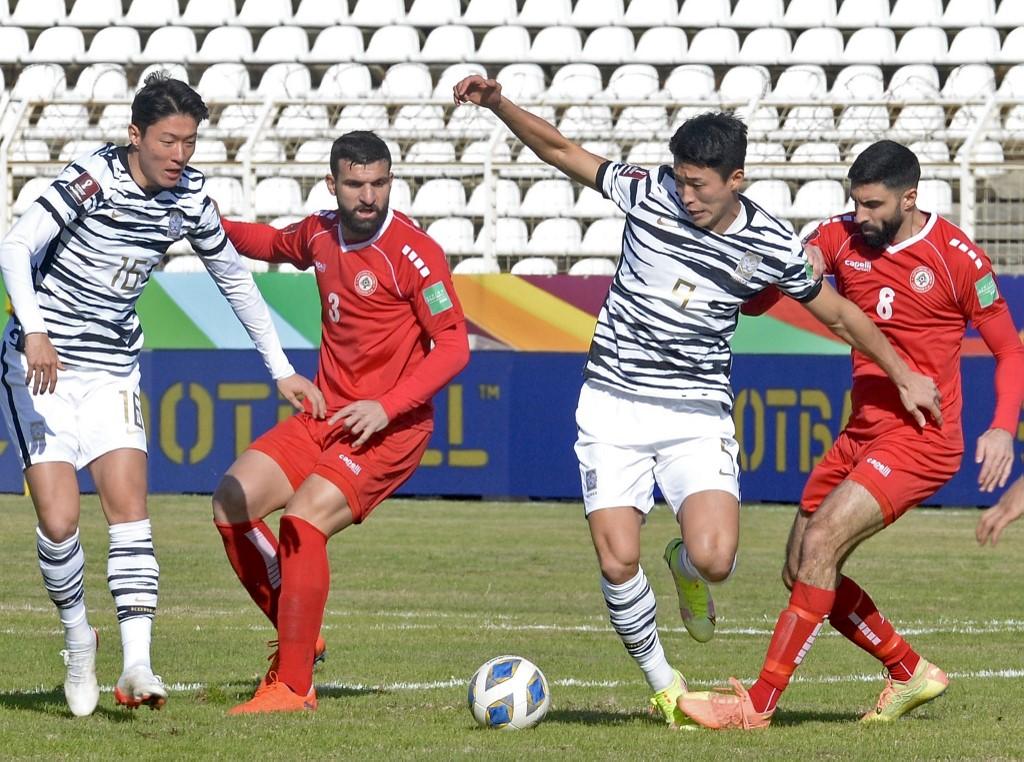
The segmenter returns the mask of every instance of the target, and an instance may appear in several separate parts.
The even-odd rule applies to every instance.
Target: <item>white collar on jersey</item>
[[[389,207],[384,220],[381,225],[373,236],[366,240],[351,244],[346,244],[343,237],[340,219],[337,225],[339,246],[342,252],[356,251],[376,243],[387,231],[394,218],[393,210]]]
[[[898,244],[887,247],[886,251],[891,254],[895,254],[925,238],[930,232],[938,218],[937,214],[933,212],[928,214],[928,219],[920,231],[915,235],[903,241]]]
[[[721,235],[731,235],[740,233],[747,225],[749,221],[747,209],[742,200],[739,200],[739,210],[736,217],[726,230]]]

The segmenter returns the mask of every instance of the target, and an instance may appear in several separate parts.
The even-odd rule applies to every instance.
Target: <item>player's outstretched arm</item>
[[[599,168],[608,160],[589,152],[566,138],[552,125],[543,119],[522,109],[501,94],[501,85],[495,80],[473,75],[462,80],[455,85],[453,92],[456,105],[468,103],[490,109],[527,146],[534,151],[541,160],[558,169],[576,181],[597,190],[597,176]]]
[[[926,424],[925,412],[929,413],[937,425],[942,426],[940,393],[933,380],[910,369],[877,327],[856,305],[842,297],[828,283],[823,283],[820,292],[815,298],[803,303],[806,309],[835,334],[877,363],[898,388],[903,405],[922,429]]]
[[[1017,428],[1021,406],[1024,401],[1024,385],[1019,381],[1024,375],[1024,349],[1008,309],[1002,308],[977,325],[978,331],[996,360],[994,376],[995,396],[995,408],[989,428],[977,440],[975,459],[980,466],[978,480],[979,488],[984,492],[991,492],[997,487],[1002,488],[1007,482],[1012,470],[1014,455],[1013,434]]]
[[[1003,530],[1011,523],[1024,515],[1024,476],[1017,479],[1001,497],[995,505],[984,512],[976,527],[976,538],[979,544],[983,546],[988,542],[995,547]]]

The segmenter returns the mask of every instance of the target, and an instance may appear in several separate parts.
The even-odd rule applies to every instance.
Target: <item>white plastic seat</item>
[[[268,29],[262,36],[258,45],[253,53],[246,60],[251,63],[263,63],[283,61],[303,61],[309,51],[308,39],[305,30],[297,26],[276,26]]]
[[[1000,28],[1012,28],[1024,26],[1024,4],[1010,0],[1003,0],[999,4],[993,19],[993,24]]]
[[[835,0],[789,0],[783,22],[787,27],[796,28],[807,28],[819,26],[829,26],[834,25],[837,13]]]
[[[719,89],[719,94],[723,101],[730,102],[738,101],[743,102],[764,97],[771,90],[771,78],[768,69],[763,66],[745,65],[747,66],[734,66],[727,71],[722,79]]]
[[[783,0],[737,0],[730,19],[728,26],[735,28],[762,28],[781,27],[784,16]]]
[[[24,214],[32,204],[49,188],[52,183],[52,178],[42,177],[32,177],[27,180],[20,190],[12,208],[12,214],[16,216],[20,216]]]
[[[517,19],[517,23],[526,26],[539,28],[569,24],[571,19],[572,11],[570,0],[525,0]]]
[[[617,26],[603,26],[593,30],[588,36],[582,50],[581,59],[597,63],[624,63],[634,60],[635,42],[631,30],[625,27]]]
[[[46,141],[40,139],[14,140],[9,149],[8,159],[13,162],[49,162],[51,158],[49,146]],[[51,178],[36,178],[49,183]],[[23,213],[23,208],[18,214]]]
[[[790,57],[792,61],[802,63],[811,63],[821,65],[837,65],[845,63],[843,34],[837,29],[828,27],[816,27],[801,32],[794,42]]]
[[[1005,117],[1003,123],[1003,129],[1008,139],[1017,140],[1024,138],[1024,105],[1018,105],[1010,108]]]
[[[996,17],[995,0],[947,0],[941,22],[942,26],[949,28],[962,28],[977,24],[991,24]],[[1003,5],[1007,4],[1004,0]]]
[[[677,18],[677,23],[682,26],[697,28],[720,26],[729,26],[732,9],[730,0],[682,0]]]
[[[847,148],[845,154],[845,161],[848,163],[853,163],[861,153],[876,141],[858,141]]]
[[[551,64],[572,62],[581,59],[582,45],[579,32],[575,27],[565,26],[549,26],[540,30],[534,38],[527,59],[534,62]]]
[[[337,61],[355,61],[361,58],[364,51],[363,35],[359,28],[351,25],[336,25],[324,28],[318,34],[309,52],[305,55],[303,60],[308,63],[331,63],[338,66]]]
[[[941,91],[943,97],[952,100],[962,100],[992,95],[996,90],[994,70],[988,65],[980,63],[958,65],[950,71]]]
[[[739,39],[735,31],[730,28],[703,28],[694,35],[690,41],[687,59],[695,63],[718,64],[729,64],[739,59]]]
[[[936,25],[940,23],[943,12],[943,5],[942,0],[896,0],[889,17],[889,26],[895,28],[912,28],[920,26]]]
[[[610,276],[614,276],[617,266],[615,261],[602,257],[585,257],[574,262],[570,267],[568,273],[569,275],[581,277]]]
[[[827,93],[827,81],[825,73],[821,66],[810,64],[803,64],[788,67],[779,75],[771,94],[772,100],[789,100],[824,99]]]
[[[14,26],[37,28],[47,28],[52,27],[64,20],[66,12],[64,0],[18,0],[18,1],[7,22]]]
[[[244,97],[251,89],[248,70],[245,66],[239,63],[221,63],[211,65],[204,70],[196,86],[197,90],[206,101],[221,99],[234,99]]]
[[[170,273],[197,273],[206,272],[206,268],[201,257],[193,254],[175,254],[169,258],[163,267],[163,271]]]
[[[892,101],[909,100],[938,100],[938,73],[932,65],[909,65],[900,68],[894,73],[887,90],[887,97]],[[920,104],[903,106],[893,122],[891,137],[898,140],[927,137],[945,128],[945,114],[941,105]]]
[[[475,43],[472,30],[468,26],[456,25],[444,25],[432,29],[429,33],[419,54],[419,60],[427,62],[461,61],[473,59],[475,51]]]
[[[453,86],[466,77],[472,75],[487,76],[486,69],[479,63],[455,63],[447,67],[435,80],[432,94],[434,98],[452,98]],[[504,94],[504,83],[502,83]]]
[[[895,63],[938,63],[943,61],[948,53],[948,44],[945,31],[941,27],[929,26],[917,26],[908,30],[899,41],[894,58]]]
[[[67,18],[68,23],[78,28],[101,28],[112,24],[117,20],[121,19],[123,12],[121,0],[76,0]],[[136,0],[132,6],[141,4]],[[5,21],[7,14],[3,12]]]
[[[461,0],[413,0],[412,6],[407,12],[404,23],[420,27],[432,28],[447,24],[459,24],[461,17]]]
[[[300,164],[314,164],[328,166],[330,161],[330,156],[333,144],[333,141],[326,139],[313,139],[302,142],[296,150],[294,158],[295,163]]]
[[[465,189],[460,181],[448,178],[436,178],[427,180],[422,184],[417,192],[411,208],[412,214],[417,217],[442,217],[464,214],[466,205],[466,198]]]
[[[1003,76],[1002,80],[998,89],[998,95],[1010,98],[1015,98],[1024,99],[1024,64],[1018,64],[1008,69]]]
[[[325,181],[321,180],[313,184],[307,197],[304,203],[303,209],[306,214],[312,214],[324,210],[331,210],[336,209],[338,205],[336,197],[329,191]]]
[[[781,143],[771,142],[762,142],[757,141],[748,143],[746,155],[746,165],[767,164],[785,164],[786,160],[786,152],[784,147]]]
[[[568,180],[556,179],[548,179],[535,182],[527,189],[520,206],[519,212],[522,216],[532,218],[553,217],[569,215],[574,207],[574,196],[571,184]]]
[[[475,56],[475,60],[485,63],[493,62],[524,61],[529,58],[530,48],[530,38],[526,27],[511,25],[503,25],[488,29],[481,41]]]
[[[428,135],[444,133],[445,127],[443,106],[415,106],[409,105],[400,107],[391,126],[395,132],[407,137],[414,137],[421,138]]]
[[[301,0],[301,1],[293,16],[292,23],[309,28],[322,28],[341,23],[348,19],[348,3],[335,0]]]
[[[291,0],[244,0],[236,18],[236,23],[251,28],[272,28],[291,23],[292,9]]]
[[[180,17],[179,23],[184,26],[195,28],[214,28],[231,23],[235,20],[236,10],[234,0],[189,0]]]
[[[519,218],[510,218],[500,217],[495,221],[494,230],[494,238],[495,244],[494,249],[496,253],[516,255],[526,253],[528,245],[528,236],[525,222]],[[487,251],[486,240],[490,233],[486,228],[481,228],[474,245],[475,252],[483,252]]]
[[[610,76],[608,84],[604,91],[604,96],[614,101],[622,99],[639,100],[657,95],[659,88],[659,77],[657,69],[650,65],[642,64],[626,64],[615,69]]]
[[[716,92],[715,85],[715,74],[710,66],[704,65],[685,64],[674,68],[669,74],[663,86],[666,95],[677,100],[687,100],[710,101]]]
[[[785,218],[789,215],[792,199],[788,184],[781,180],[759,180],[751,183],[742,194],[776,217]]]
[[[575,105],[567,107],[558,123],[558,130],[566,136],[574,139],[586,137],[598,137],[608,135],[612,130],[612,116],[610,107],[597,105]]]
[[[152,73],[159,71],[170,77],[189,84],[190,80],[188,75],[188,71],[184,64],[179,63],[161,62],[148,64],[141,72],[137,81],[136,88],[138,89],[143,86],[147,77]]]
[[[470,106],[455,108],[446,125],[446,130],[450,137],[455,138],[483,139],[491,134],[495,128],[500,126],[501,122],[488,110]],[[507,144],[503,144],[507,149]]]
[[[844,108],[840,114],[836,128],[840,137],[848,139],[865,135],[874,135],[883,136],[890,128],[889,110],[883,105],[852,105]]]
[[[812,180],[805,183],[798,188],[787,216],[793,219],[821,219],[836,214],[841,211],[846,202],[846,193],[842,184],[834,180]]]
[[[367,63],[383,63],[414,60],[418,57],[420,50],[419,34],[414,27],[402,25],[392,25],[381,27],[375,31],[368,44],[361,60]]]
[[[134,61],[138,59],[141,49],[141,44],[138,31],[130,27],[115,27],[111,26],[100,29],[93,38],[88,51],[78,59],[84,62],[93,61],[110,61],[113,57],[123,61]]]
[[[765,139],[769,134],[778,131],[780,122],[779,109],[774,106],[760,105],[752,108],[748,105],[739,107],[735,111],[735,115],[748,126],[748,135],[756,139]],[[789,110],[803,115],[810,107],[794,107]],[[798,137],[790,134],[789,139]],[[804,109],[798,112],[797,109]],[[679,115],[677,111],[677,119]]]
[[[257,105],[241,104],[229,104],[222,109],[216,123],[216,129],[218,133],[226,136],[234,133],[238,135],[245,135],[254,127],[262,112],[262,107]]]
[[[924,140],[911,143],[908,147],[918,158],[921,163],[944,163],[948,164],[950,161],[950,154],[948,145],[945,141],[935,140]]]
[[[796,106],[788,109],[785,114],[781,129],[789,139],[805,139],[807,135],[813,135],[836,130],[833,111],[831,106]]]
[[[655,26],[644,31],[637,43],[633,59],[639,62],[663,64],[678,64],[684,62],[687,58],[688,43],[685,31],[677,27],[665,26]]]
[[[193,29],[182,26],[169,26],[155,29],[149,37],[144,48],[139,57],[139,62],[156,62],[188,60],[195,57],[197,50],[197,44]]]
[[[616,135],[627,139],[650,138],[668,131],[668,121],[665,108],[661,106],[627,106],[622,109],[615,123],[614,130]]]
[[[426,233],[438,243],[446,254],[462,255],[472,253],[474,249],[474,226],[471,220],[460,217],[445,217],[434,221],[426,228]]]
[[[226,145],[220,140],[207,139],[201,138],[196,141],[195,150],[191,158],[189,163],[195,165],[199,164],[218,163],[223,163],[227,162],[228,155]]]
[[[516,102],[529,101],[539,98],[545,91],[546,87],[544,73],[539,65],[532,63],[513,63],[505,66],[498,72],[497,79],[502,85],[503,94]]]
[[[584,186],[568,215],[577,218],[591,218],[598,219],[609,217],[621,216],[621,212],[615,204],[597,191]]]
[[[624,218],[606,218],[596,220],[587,227],[579,248],[579,253],[586,255],[605,255],[618,256],[622,250],[622,241],[625,222]]]
[[[424,64],[416,63],[399,63],[388,68],[380,87],[381,96],[398,100],[407,100],[431,97],[433,87],[429,69]]]
[[[790,56],[792,44],[789,31],[779,28],[756,28],[747,35],[742,44],[737,61],[745,63],[757,63],[777,65],[787,62]],[[691,57],[693,52],[691,48]]]
[[[544,276],[557,274],[558,268],[554,260],[546,257],[528,257],[515,261],[510,269],[510,274],[520,276],[526,275],[533,276]]]
[[[390,126],[387,107],[380,105],[369,104],[365,105],[359,104],[354,104],[343,107],[334,126],[335,131],[343,134],[351,131],[362,130],[378,132],[387,130]]]
[[[472,26],[484,28],[510,24],[514,24],[518,15],[518,8],[516,0],[470,0],[461,18],[461,23]]]
[[[839,117],[837,129],[840,136],[848,139],[867,134],[883,135],[890,127],[889,111],[884,102],[884,86],[883,75],[880,67],[872,65],[849,65],[840,70],[835,79],[831,91],[832,100],[841,103],[857,100],[877,101],[877,105],[871,104],[855,104],[844,107]]]
[[[179,15],[179,9],[177,0],[133,0],[129,9],[122,19],[115,17],[114,23],[120,23],[135,28],[158,28],[168,25],[178,23]]]
[[[946,180],[920,180],[917,189],[917,207],[925,211],[946,215],[951,214],[953,209],[953,199],[951,187]]]
[[[631,0],[624,12],[622,23],[627,26],[637,28],[646,28],[675,25],[678,14],[678,4],[676,0]]]
[[[275,63],[268,67],[261,78],[260,82],[256,89],[256,94],[262,98],[306,98],[312,90],[310,70],[304,65],[296,63]]]
[[[518,216],[520,212],[521,196],[518,185],[514,181],[502,178],[498,178],[494,187],[494,205],[496,214],[500,216]],[[477,217],[485,216],[487,201],[485,183],[480,183],[472,191],[464,213]]]
[[[317,93],[319,97],[338,99],[359,98],[368,95],[372,90],[372,79],[369,69],[361,63],[338,63],[329,67],[321,80]]]
[[[97,123],[97,131],[103,138],[117,142],[127,142],[128,126],[131,120],[131,109],[129,104],[111,104],[104,107]]]
[[[17,63],[27,58],[30,50],[29,39],[26,30],[18,27],[4,26],[0,25],[0,63]]]
[[[1001,165],[1005,159],[1002,146],[998,141],[990,140],[979,140],[972,146],[969,159],[972,164],[980,164]],[[954,162],[959,163],[964,157],[966,153],[966,142],[958,148],[954,157]]]
[[[324,134],[328,131],[330,124],[326,107],[321,105],[288,105],[283,107],[274,128],[275,134],[285,137],[315,137]]]
[[[1003,42],[1003,44],[1000,55],[1002,61],[1009,64],[1019,64],[1021,58],[1020,51],[1024,45],[1024,21],[1022,25],[1010,30]]]
[[[416,164],[431,163],[456,163],[455,145],[450,141],[419,141],[412,144],[406,152],[404,160],[408,163]]]
[[[594,64],[586,63],[578,63],[562,66],[556,71],[547,90],[545,98],[552,100],[573,100],[582,101],[591,99],[599,95],[602,91],[602,80],[600,71]]]
[[[481,275],[500,274],[500,267],[496,259],[484,257],[472,257],[459,261],[452,269],[453,275]],[[479,251],[479,246],[475,245],[474,248]]]
[[[890,14],[890,0],[844,0],[838,10],[835,23],[840,28],[858,29],[875,25],[886,28]]]
[[[569,23],[579,28],[595,28],[622,24],[624,19],[624,7],[623,0],[576,0]]]
[[[548,218],[542,220],[534,227],[526,248],[527,253],[534,256],[573,255],[578,254],[582,238],[580,227],[577,220],[566,218]]]
[[[252,36],[247,28],[238,26],[222,26],[213,28],[207,35],[197,53],[188,60],[194,63],[239,63],[249,58],[253,54]]]
[[[641,141],[634,144],[629,150],[625,159],[626,163],[646,167],[652,167],[672,163],[672,156],[666,141]]]
[[[845,169],[841,166],[842,160],[838,145],[830,142],[808,142],[797,145],[793,150],[788,167],[775,175],[781,177],[812,180],[825,177],[840,178],[845,177]]]
[[[88,108],[82,104],[46,104],[42,108],[38,121],[35,126],[26,130],[26,135],[30,132],[32,137],[39,138],[46,138],[69,137],[82,134],[88,130],[89,124]]]
[[[352,24],[361,27],[382,27],[390,25],[403,23],[405,16],[405,5],[404,0],[357,0],[352,9],[349,19]]]
[[[40,62],[70,63],[82,57],[85,51],[84,38],[81,31],[75,27],[50,27],[42,30],[25,61]]]
[[[123,99],[128,97],[128,84],[124,67],[119,64],[107,63],[100,63],[87,66],[81,72],[74,88],[75,95],[89,100],[96,99]]]
[[[975,63],[1000,60],[1001,54],[1001,42],[999,33],[995,28],[986,26],[969,26],[958,31],[950,44],[946,61],[953,63]],[[1019,61],[1022,53],[1018,48],[1017,57]]]
[[[843,58],[845,62],[853,64],[886,64],[896,60],[896,42],[895,35],[892,29],[884,28],[862,28],[854,31],[847,41],[843,53]]]
[[[260,180],[256,185],[253,196],[256,216],[271,217],[289,214],[300,214],[303,209],[304,203],[299,184],[294,178],[271,177]]]
[[[283,145],[276,140],[266,139],[261,139],[253,143],[249,149],[251,160],[262,164],[269,164],[274,163],[283,164],[286,160],[286,154]],[[242,158],[242,150],[240,147],[238,158]],[[326,166],[326,160],[323,165]]]

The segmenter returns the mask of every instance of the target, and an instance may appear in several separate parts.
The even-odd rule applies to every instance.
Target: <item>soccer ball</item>
[[[546,715],[550,705],[550,695],[546,679],[538,667],[523,657],[511,655],[503,655],[487,661],[478,669],[469,682],[468,699],[469,707],[476,721],[482,726],[495,729],[523,729],[534,726]]]

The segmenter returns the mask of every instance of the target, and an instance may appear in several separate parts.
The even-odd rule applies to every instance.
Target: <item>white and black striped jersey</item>
[[[654,398],[715,400],[731,407],[731,344],[741,304],[774,283],[785,293],[803,302],[816,297],[822,285],[808,273],[801,242],[789,228],[742,195],[739,216],[726,232],[720,235],[695,225],[683,206],[677,192],[672,167],[662,166],[654,172],[628,164],[607,162],[598,170],[597,187],[626,213],[621,257],[605,303],[600,311],[585,370],[587,379],[632,394]]]
[[[129,172],[127,148],[108,145],[70,164],[30,207],[0,244],[0,264],[14,311],[4,339],[17,348],[26,333],[47,332],[64,366],[104,370],[121,375],[130,371],[143,344],[143,332],[134,307],[153,270],[176,239],[188,239],[252,338],[275,379],[294,373],[283,352],[268,309],[250,275],[224,233],[216,208],[204,190],[204,174],[187,166],[175,187],[147,195]]]

